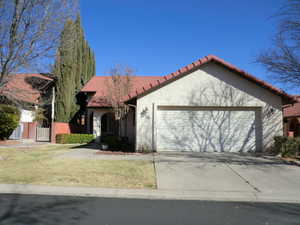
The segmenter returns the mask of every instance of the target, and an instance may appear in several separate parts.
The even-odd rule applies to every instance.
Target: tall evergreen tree
[[[68,20],[61,35],[61,41],[60,46],[58,49],[56,60],[54,68],[54,73],[57,77],[56,93],[55,116],[55,121],[62,122],[70,122],[79,109],[77,102],[76,96],[83,86],[91,77],[95,75],[95,58],[93,52],[85,39],[83,29],[82,30],[80,15],[78,15],[75,21]]]
[[[75,22],[77,37],[77,71],[79,80],[77,81],[80,83],[78,87],[82,87],[85,83],[91,79],[91,77],[95,75],[95,61],[94,54],[91,54],[92,50],[89,46],[88,42],[85,40],[84,33],[82,28],[80,15],[78,15]]]
[[[74,34],[74,24],[72,20],[68,20],[66,23],[64,28],[61,34],[61,39],[60,46],[58,49],[57,56],[54,68],[54,72],[57,77],[56,89],[56,93],[55,116],[56,121],[63,122],[68,122],[71,115],[73,100],[75,93],[75,88],[76,86],[74,76],[75,75],[74,66],[75,57],[74,52],[74,41],[75,43]]]
[[[76,22],[75,20],[76,34],[77,38],[76,39],[76,54],[77,52],[76,59],[76,77],[77,87],[79,87],[82,85],[81,82],[82,76],[84,76],[83,72],[84,60],[83,62],[84,56],[84,49],[82,45],[82,43],[84,40],[83,28],[82,30],[80,15],[77,15]]]

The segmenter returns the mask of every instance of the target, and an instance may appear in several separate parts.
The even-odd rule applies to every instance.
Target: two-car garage
[[[260,117],[261,109],[252,107],[195,107],[173,106],[157,106],[156,131],[156,147],[157,151],[182,151],[205,152],[245,152],[258,150],[261,146],[261,140],[255,137],[261,136]]]
[[[283,135],[283,125],[282,106],[288,102],[293,101],[293,97],[258,79],[214,56],[209,56],[195,63],[188,65],[185,69],[165,77],[152,84],[149,89],[144,89],[133,98],[136,102],[136,150],[171,151],[216,152],[246,152],[263,151],[267,149],[273,144],[274,136]]]

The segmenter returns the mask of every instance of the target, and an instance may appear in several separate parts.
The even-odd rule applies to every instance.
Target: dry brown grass
[[[50,147],[27,149],[0,149],[0,183],[19,184],[33,184],[61,186],[87,186],[96,187],[119,188],[155,188],[155,173],[153,163],[149,161],[136,161],[116,160],[82,159],[73,159],[53,157],[59,154],[69,151],[71,146],[50,146]]]

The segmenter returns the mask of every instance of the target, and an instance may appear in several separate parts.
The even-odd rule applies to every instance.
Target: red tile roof
[[[231,64],[216,56],[212,55],[207,56],[202,58],[172,73],[165,76],[161,77],[154,82],[152,82],[137,89],[136,90],[133,95],[129,95],[127,101],[131,99],[136,98],[140,96],[150,92],[160,87],[169,82],[171,82],[178,78],[187,74],[197,69],[201,66],[210,62],[213,62],[219,64],[236,73],[248,80],[255,83],[260,86],[267,89],[291,102],[295,102],[295,98],[282,90],[271,85],[262,80],[261,80],[246,72]]]
[[[283,113],[284,117],[300,117],[300,96],[295,96],[298,101],[297,103],[285,106],[283,109]]]
[[[48,77],[41,74],[13,74],[15,75],[10,75],[10,77],[6,84],[0,89],[0,94],[2,94],[10,97],[16,100],[25,102],[33,104],[37,104],[41,94],[39,90],[33,87],[34,86],[30,83],[30,79],[36,79],[34,78],[52,81],[53,79]]]
[[[248,80],[255,83],[260,86],[282,97],[290,102],[296,102],[294,96],[289,95],[282,90],[275,87],[263,81],[229,63],[213,55],[209,55],[207,56],[184,67],[183,67],[175,72],[164,76],[136,76],[133,87],[133,91],[126,97],[125,96],[126,101],[137,98],[154,90],[161,87],[166,84],[175,80],[197,69],[201,66],[210,62],[213,62],[219,64],[236,73]],[[84,92],[95,92],[95,94],[88,103],[88,107],[96,107],[107,106],[107,102],[105,102],[104,97],[107,90],[104,82],[107,77],[103,76],[95,76],[87,83],[81,91]]]
[[[111,78],[108,76],[95,76],[82,88],[81,92],[93,92],[95,93],[89,101],[87,106],[90,107],[104,107],[109,105],[105,98],[107,90],[106,83],[108,78]],[[133,79],[132,86],[132,90],[134,91],[139,88],[144,86],[162,77],[158,76],[134,76]]]

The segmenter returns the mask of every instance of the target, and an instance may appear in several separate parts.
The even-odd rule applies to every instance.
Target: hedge
[[[67,144],[88,143],[94,140],[94,135],[92,134],[57,134],[56,137],[56,143],[65,144]]]
[[[4,140],[9,138],[9,137],[16,128],[18,127],[20,118],[20,112],[16,107],[9,105],[0,104],[0,140]]]

